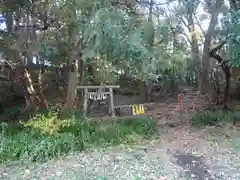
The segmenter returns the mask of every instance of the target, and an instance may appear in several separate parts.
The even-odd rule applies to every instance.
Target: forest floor
[[[81,153],[73,153],[63,157],[44,163],[33,164],[21,163],[15,163],[8,166],[0,167],[0,171],[1,179],[8,179],[12,180],[16,179],[42,179],[70,180],[77,179],[81,180],[102,179],[116,180],[118,179],[135,180],[139,179],[178,180],[240,180],[240,132],[230,126],[218,127],[206,127],[199,129],[194,129],[186,123],[172,126],[171,124],[159,125],[159,138],[151,141],[142,142],[141,145],[124,145],[103,149],[102,148],[85,151]]]

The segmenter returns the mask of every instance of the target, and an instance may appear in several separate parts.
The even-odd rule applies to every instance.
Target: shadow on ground
[[[201,157],[196,156],[192,154],[186,154],[177,152],[173,155],[176,160],[176,163],[183,168],[185,175],[185,176],[193,178],[197,180],[204,180],[208,179],[209,180],[213,180],[213,179],[209,173],[208,171],[208,167],[203,163],[203,158]]]

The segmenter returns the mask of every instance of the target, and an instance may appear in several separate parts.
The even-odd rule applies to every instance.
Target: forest
[[[121,179],[194,179],[202,180],[207,179],[240,179],[238,171],[240,167],[240,140],[239,136],[240,100],[240,0],[67,0],[0,0],[0,7],[0,169],[0,179]]]

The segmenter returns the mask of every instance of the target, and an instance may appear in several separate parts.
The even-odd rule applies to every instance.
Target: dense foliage
[[[35,117],[29,122],[18,125],[14,124],[2,124],[0,130],[1,143],[0,144],[0,162],[12,160],[23,160],[27,159],[31,161],[45,161],[51,158],[62,155],[62,154],[74,151],[81,151],[88,148],[115,145],[122,143],[134,143],[142,141],[144,139],[152,138],[156,133],[156,124],[155,120],[144,118],[135,118],[104,122],[90,121],[82,117],[76,116],[66,120],[60,121],[55,118],[57,117],[50,113],[44,115],[40,114]]]
[[[239,21],[240,17],[240,13],[237,11],[231,11],[230,16],[229,14],[228,24],[226,25],[227,29],[227,32],[233,36],[233,40],[234,41],[230,42],[230,58],[232,62],[234,67],[240,67],[240,54],[239,50],[240,46],[240,36],[239,32],[240,28]]]

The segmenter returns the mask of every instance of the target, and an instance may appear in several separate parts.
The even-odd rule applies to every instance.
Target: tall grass
[[[74,151],[81,151],[88,148],[99,147],[104,147],[112,145],[116,145],[122,143],[134,143],[140,141],[145,138],[149,138],[155,135],[156,131],[156,124],[154,120],[146,118],[135,118],[113,121],[101,122],[91,121],[83,117],[70,116],[71,118],[64,120],[57,119],[57,116],[52,113],[45,114],[39,114],[27,122],[18,124],[2,124],[0,128],[0,136],[1,140],[0,147],[0,160],[1,162],[26,159],[33,162],[38,161],[45,161],[51,158],[59,156],[62,154]]]

